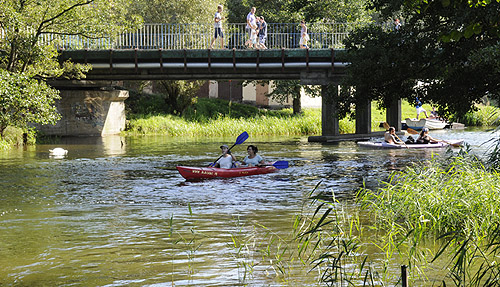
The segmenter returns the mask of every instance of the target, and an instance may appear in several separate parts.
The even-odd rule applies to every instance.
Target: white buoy
[[[68,150],[66,150],[62,148],[56,148],[49,150],[49,152],[50,156],[60,156],[58,157],[64,156],[68,154]]]

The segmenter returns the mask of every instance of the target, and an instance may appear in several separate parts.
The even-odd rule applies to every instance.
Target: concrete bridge
[[[116,81],[137,80],[191,80],[195,79],[220,80],[298,80],[305,85],[322,85],[322,137],[310,137],[309,141],[333,141],[356,138],[365,138],[371,135],[371,107],[369,102],[356,108],[356,135],[339,135],[338,119],[335,117],[334,102],[326,100],[326,85],[338,83],[343,75],[346,66],[344,50],[324,49],[285,49],[251,50],[224,49],[220,50],[200,49],[196,50],[128,49],[84,50],[61,50],[59,58],[61,62],[68,60],[73,62],[93,65],[85,80],[79,81],[57,80],[50,83],[61,91],[62,98],[59,109],[64,119],[54,128],[42,128],[46,134],[65,135],[101,135],[119,133],[125,126],[124,101],[128,96],[128,92],[115,89]],[[397,125],[401,119],[400,103],[395,103],[388,113],[388,122]]]

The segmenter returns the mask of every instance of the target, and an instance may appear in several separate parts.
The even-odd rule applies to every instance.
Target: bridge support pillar
[[[322,136],[336,136],[340,134],[339,127],[339,122],[336,111],[335,106],[335,100],[329,97],[327,93],[327,85],[321,85],[322,107]]]
[[[355,133],[358,134],[367,134],[371,133],[371,103],[368,99],[367,101],[366,101],[356,104],[356,110],[355,114],[356,116],[355,120],[356,124],[356,129]]]
[[[395,127],[396,131],[401,131],[401,126],[402,128],[401,122],[401,118],[402,114],[401,109],[401,99],[399,99],[399,100],[392,102],[388,108],[387,107],[386,116],[386,122],[391,126]]]
[[[125,90],[115,90],[110,87],[102,88],[87,88],[71,89],[75,86],[65,88],[59,88],[61,97],[57,104],[58,111],[62,117],[55,125],[44,125],[38,128],[46,135],[69,136],[100,136],[114,134],[118,134],[125,129],[125,122],[126,120],[124,100],[128,98],[129,93]]]

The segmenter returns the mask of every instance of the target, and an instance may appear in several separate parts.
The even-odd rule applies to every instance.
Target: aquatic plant
[[[445,268],[449,273],[441,279],[444,285],[451,281],[458,286],[492,286],[499,283],[500,265],[494,259],[499,255],[500,229],[500,176],[495,170],[489,170],[478,158],[458,155],[444,162],[435,159],[417,164],[399,172],[394,172],[384,186],[377,190],[362,189],[356,197],[362,207],[372,212],[376,228],[384,232],[385,243],[381,245],[389,258],[397,254],[406,259],[415,276],[425,280],[426,276],[423,270],[431,263],[445,262]],[[430,242],[434,242],[440,247],[435,250],[430,250],[422,247]]]

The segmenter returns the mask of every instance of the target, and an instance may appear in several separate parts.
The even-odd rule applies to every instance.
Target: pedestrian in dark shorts
[[[260,16],[259,19],[259,24],[258,22],[259,30],[258,34],[259,38],[259,42],[258,47],[261,49],[267,49],[266,45],[265,47],[265,42],[267,38],[267,24],[265,21],[263,16]]]
[[[224,18],[221,13],[223,9],[222,5],[218,5],[217,10],[214,17],[214,29],[215,27],[214,37],[211,43],[210,48],[211,50],[213,46],[215,41],[219,36],[220,40],[221,48],[224,48],[224,43],[223,36],[224,38],[222,27],[222,21]]]

